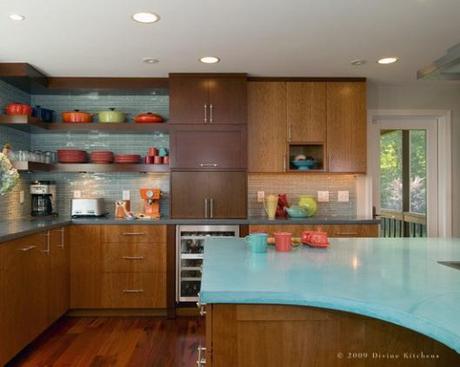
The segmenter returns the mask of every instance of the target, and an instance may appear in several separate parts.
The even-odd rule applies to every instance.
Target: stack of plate
[[[115,155],[115,163],[130,163],[132,164],[139,163],[141,156],[137,154],[118,154],[120,155]]]
[[[113,163],[114,159],[114,155],[113,152],[109,151],[93,151],[90,155],[90,159],[92,163],[101,164],[108,164]]]
[[[81,150],[67,149],[59,149],[61,150],[57,150],[57,157],[59,162],[62,163],[83,163],[87,162],[87,155],[86,151]]]

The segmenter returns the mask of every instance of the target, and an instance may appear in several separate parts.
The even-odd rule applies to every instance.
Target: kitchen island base
[[[391,366],[417,367],[432,366],[441,367],[460,366],[460,354],[440,343],[424,335],[388,322],[340,311],[300,306],[241,304],[207,304],[206,309],[206,366],[219,367],[292,367]]]

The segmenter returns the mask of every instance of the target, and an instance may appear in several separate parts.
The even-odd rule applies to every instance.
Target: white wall
[[[420,81],[397,85],[379,84],[369,81],[368,86],[368,109],[415,109],[438,110],[452,110],[452,182],[453,202],[453,236],[460,236],[460,190],[460,144],[460,83],[456,82],[442,81]]]

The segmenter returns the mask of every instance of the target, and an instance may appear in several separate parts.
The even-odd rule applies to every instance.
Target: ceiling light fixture
[[[14,21],[21,21],[25,20],[25,16],[18,14],[14,13],[9,15],[9,18]]]
[[[351,65],[356,66],[360,66],[366,64],[366,60],[362,59],[356,59],[351,61]]]
[[[159,63],[159,60],[154,58],[148,57],[146,57],[142,59],[143,62],[149,64],[154,64]]]
[[[385,65],[392,64],[398,61],[400,59],[397,57],[385,57],[387,58],[382,58],[377,61],[380,64]]]
[[[160,18],[157,14],[149,12],[139,12],[132,15],[133,20],[137,22],[147,24],[156,22],[161,19]]]
[[[207,64],[214,64],[220,62],[220,58],[213,56],[208,56],[200,58],[200,62]]]

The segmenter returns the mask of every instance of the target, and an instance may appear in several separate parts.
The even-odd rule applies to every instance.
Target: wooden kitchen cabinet
[[[48,322],[51,323],[55,321],[63,315],[69,309],[70,295],[70,250],[68,238],[68,228],[63,227],[54,229],[49,230],[50,242],[50,250],[49,259],[48,278],[47,282],[48,286]]]
[[[323,231],[327,233],[329,237],[333,238],[334,237],[379,237],[379,224],[351,224],[329,225],[331,224],[323,225],[279,224],[275,224],[271,225],[249,225],[249,233],[260,232],[268,233],[271,237],[276,232],[288,232],[292,233],[293,237],[301,237],[302,231]]]
[[[272,173],[285,172],[287,161],[286,155],[287,129],[286,111],[287,107],[286,90],[286,82],[248,82],[248,171],[251,173],[263,173],[267,172]]]
[[[186,169],[203,170],[239,170],[246,169],[247,165],[247,135],[245,126],[233,125],[223,125],[210,128],[209,126],[181,127],[173,130],[171,137],[171,156],[170,167],[173,169],[188,170]]]
[[[166,308],[166,226],[158,225],[79,225],[71,228],[71,309],[114,309],[137,308]]]
[[[326,125],[327,121],[326,106],[326,82],[287,82],[286,93],[287,91],[287,113],[288,135],[288,141],[293,142],[312,143],[310,142],[323,143],[326,141]]]
[[[42,332],[48,325],[47,305],[48,301],[47,272],[49,257],[47,250],[47,243],[46,232],[25,237],[5,243],[0,246],[0,256],[2,263],[2,276],[0,280],[1,292],[0,303],[1,307],[0,348],[0,365],[4,364]]]
[[[327,85],[327,138],[328,168],[329,172],[346,173],[366,173],[367,151],[367,131],[366,127],[367,121],[366,113],[367,109],[366,104],[366,86],[365,82],[329,82]]]
[[[246,119],[247,109],[246,74],[170,74],[169,84],[170,100],[170,123],[193,124],[246,124]]]
[[[210,218],[216,219],[233,218],[246,218],[247,214],[247,181],[246,172],[171,172],[171,218],[189,219]]]

